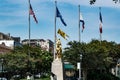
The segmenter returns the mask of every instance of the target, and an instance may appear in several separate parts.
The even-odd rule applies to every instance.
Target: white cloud
[[[80,5],[78,4],[88,6],[95,6],[94,7],[96,6],[107,7],[120,7],[120,3],[115,4],[112,0],[96,0],[95,4],[91,5],[90,5],[90,1],[89,3],[90,0],[56,0],[59,2],[69,3],[75,5]]]
[[[88,6],[93,6],[95,7],[96,6],[111,7],[120,7],[120,3],[115,4],[114,1],[110,0],[96,0],[95,4],[91,5],[90,5],[90,1],[89,3],[90,0],[57,0],[58,3],[67,3],[75,5],[80,5],[78,4]],[[18,1],[12,0],[7,0],[8,3],[16,4],[21,5],[27,5],[28,4],[28,0],[16,0]],[[53,2],[53,4],[55,0],[31,0],[31,4],[35,5],[38,4],[36,5],[40,4],[39,5],[42,3],[47,2]]]
[[[112,7],[117,8],[115,7],[120,7],[120,4],[119,3],[115,4],[112,0],[97,0],[95,4],[97,7],[97,5],[100,6],[108,7]]]

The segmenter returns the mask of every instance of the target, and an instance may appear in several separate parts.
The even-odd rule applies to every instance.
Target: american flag
[[[29,15],[33,15],[33,17],[36,23],[38,23],[38,22],[36,18],[35,14],[32,8],[31,4],[30,3],[29,14]]]

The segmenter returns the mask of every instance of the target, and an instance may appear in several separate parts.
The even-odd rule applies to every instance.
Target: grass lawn
[[[36,80],[50,80],[50,78],[41,78],[39,79],[33,79]],[[28,80],[26,79],[19,79],[22,80]]]

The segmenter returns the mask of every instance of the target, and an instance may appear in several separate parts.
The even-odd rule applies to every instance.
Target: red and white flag
[[[82,33],[85,27],[84,24],[85,26],[85,22],[82,16],[82,13],[80,13],[80,21],[82,24]]]
[[[99,30],[101,34],[102,32],[102,25],[103,25],[101,12],[99,12],[99,15],[100,23]]]

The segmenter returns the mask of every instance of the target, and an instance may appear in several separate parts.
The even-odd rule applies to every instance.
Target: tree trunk
[[[87,69],[84,69],[83,72],[83,80],[87,80]]]

